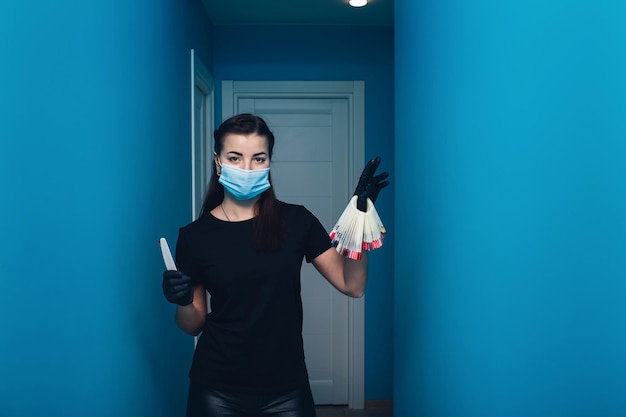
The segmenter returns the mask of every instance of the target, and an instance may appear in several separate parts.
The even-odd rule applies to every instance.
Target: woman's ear
[[[221,174],[221,165],[218,157],[216,152],[213,152],[213,155],[216,172],[219,177]]]

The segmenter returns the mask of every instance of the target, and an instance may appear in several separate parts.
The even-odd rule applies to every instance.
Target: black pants
[[[190,385],[187,408],[187,417],[316,417],[316,412],[309,384],[295,390],[279,394],[251,394],[217,390],[204,388],[192,382]]]

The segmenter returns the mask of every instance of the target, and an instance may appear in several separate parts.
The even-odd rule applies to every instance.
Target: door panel
[[[286,99],[246,98],[236,102],[237,113],[249,112],[263,117],[275,134],[276,142],[271,167],[272,180],[278,198],[284,201],[304,205],[317,216],[329,232],[348,201],[348,115],[349,101],[344,98],[331,99],[301,98]],[[309,264],[304,263],[302,270],[302,296],[304,312],[303,333],[305,355],[312,389],[316,404],[348,404],[348,298],[336,290]]]
[[[333,224],[343,211],[362,169],[365,157],[364,140],[364,83],[360,81],[226,81],[222,82],[222,119],[244,112],[256,113],[264,117],[276,134],[277,140],[272,168],[272,175],[279,199],[304,205],[316,214],[327,230],[331,230]],[[364,298],[356,299],[345,297],[331,287],[310,265],[305,263],[302,270],[302,292],[305,311],[304,333],[305,351],[315,399],[318,404],[346,404],[353,409],[362,409],[364,405]],[[297,186],[299,181],[307,186]]]

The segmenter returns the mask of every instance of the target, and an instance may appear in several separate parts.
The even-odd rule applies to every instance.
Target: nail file
[[[173,259],[172,255],[167,242],[165,238],[160,238],[159,242],[160,244],[163,260],[165,264],[167,270],[177,270],[176,266]]]

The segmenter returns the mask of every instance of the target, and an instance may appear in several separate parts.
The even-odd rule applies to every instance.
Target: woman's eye
[[[256,162],[261,164],[264,163],[265,163],[266,159],[264,158],[256,158]]]
[[[227,159],[231,162],[236,162],[238,161],[238,157],[234,156],[232,156]]]

